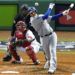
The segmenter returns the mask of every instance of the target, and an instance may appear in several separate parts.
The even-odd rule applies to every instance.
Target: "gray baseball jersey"
[[[50,21],[50,17],[51,18],[50,16],[48,20],[43,20],[41,16],[43,15],[37,15],[37,13],[35,17],[31,17],[31,24],[38,33],[39,36],[43,36],[50,33],[51,32],[53,32],[53,30],[49,24],[48,21]]]
[[[39,36],[43,36],[41,37],[41,41],[43,48],[44,52],[45,50],[45,55],[47,59],[48,62],[49,60],[49,65],[50,63],[49,68],[56,69],[56,50],[57,40],[57,36],[55,32],[54,33],[53,30],[49,24],[48,21],[49,23],[51,19],[50,15],[47,19],[43,20],[42,17],[43,16],[37,15],[35,17],[31,17],[31,24],[38,33]],[[52,34],[45,37],[45,35],[50,34],[50,32],[53,32]]]

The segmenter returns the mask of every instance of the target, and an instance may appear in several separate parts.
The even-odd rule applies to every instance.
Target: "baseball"
[[[39,3],[37,2],[35,2],[35,6],[39,6]]]
[[[74,7],[74,3],[73,2],[70,6],[70,8],[73,8]]]

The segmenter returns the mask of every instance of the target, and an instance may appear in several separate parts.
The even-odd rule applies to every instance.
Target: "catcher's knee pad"
[[[27,49],[29,50],[26,50],[27,55],[31,58],[33,62],[37,60],[36,55],[32,49]]]
[[[20,59],[19,55],[18,55],[16,50],[14,49],[13,45],[9,45],[9,50],[12,55],[16,60],[20,60]]]

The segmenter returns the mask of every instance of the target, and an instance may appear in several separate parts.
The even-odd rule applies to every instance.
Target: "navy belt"
[[[43,37],[48,36],[52,34],[54,32],[50,32],[50,33],[43,36],[40,37]]]

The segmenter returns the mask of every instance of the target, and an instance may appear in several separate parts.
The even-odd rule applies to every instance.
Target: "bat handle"
[[[66,10],[70,11],[72,9],[70,8]]]

